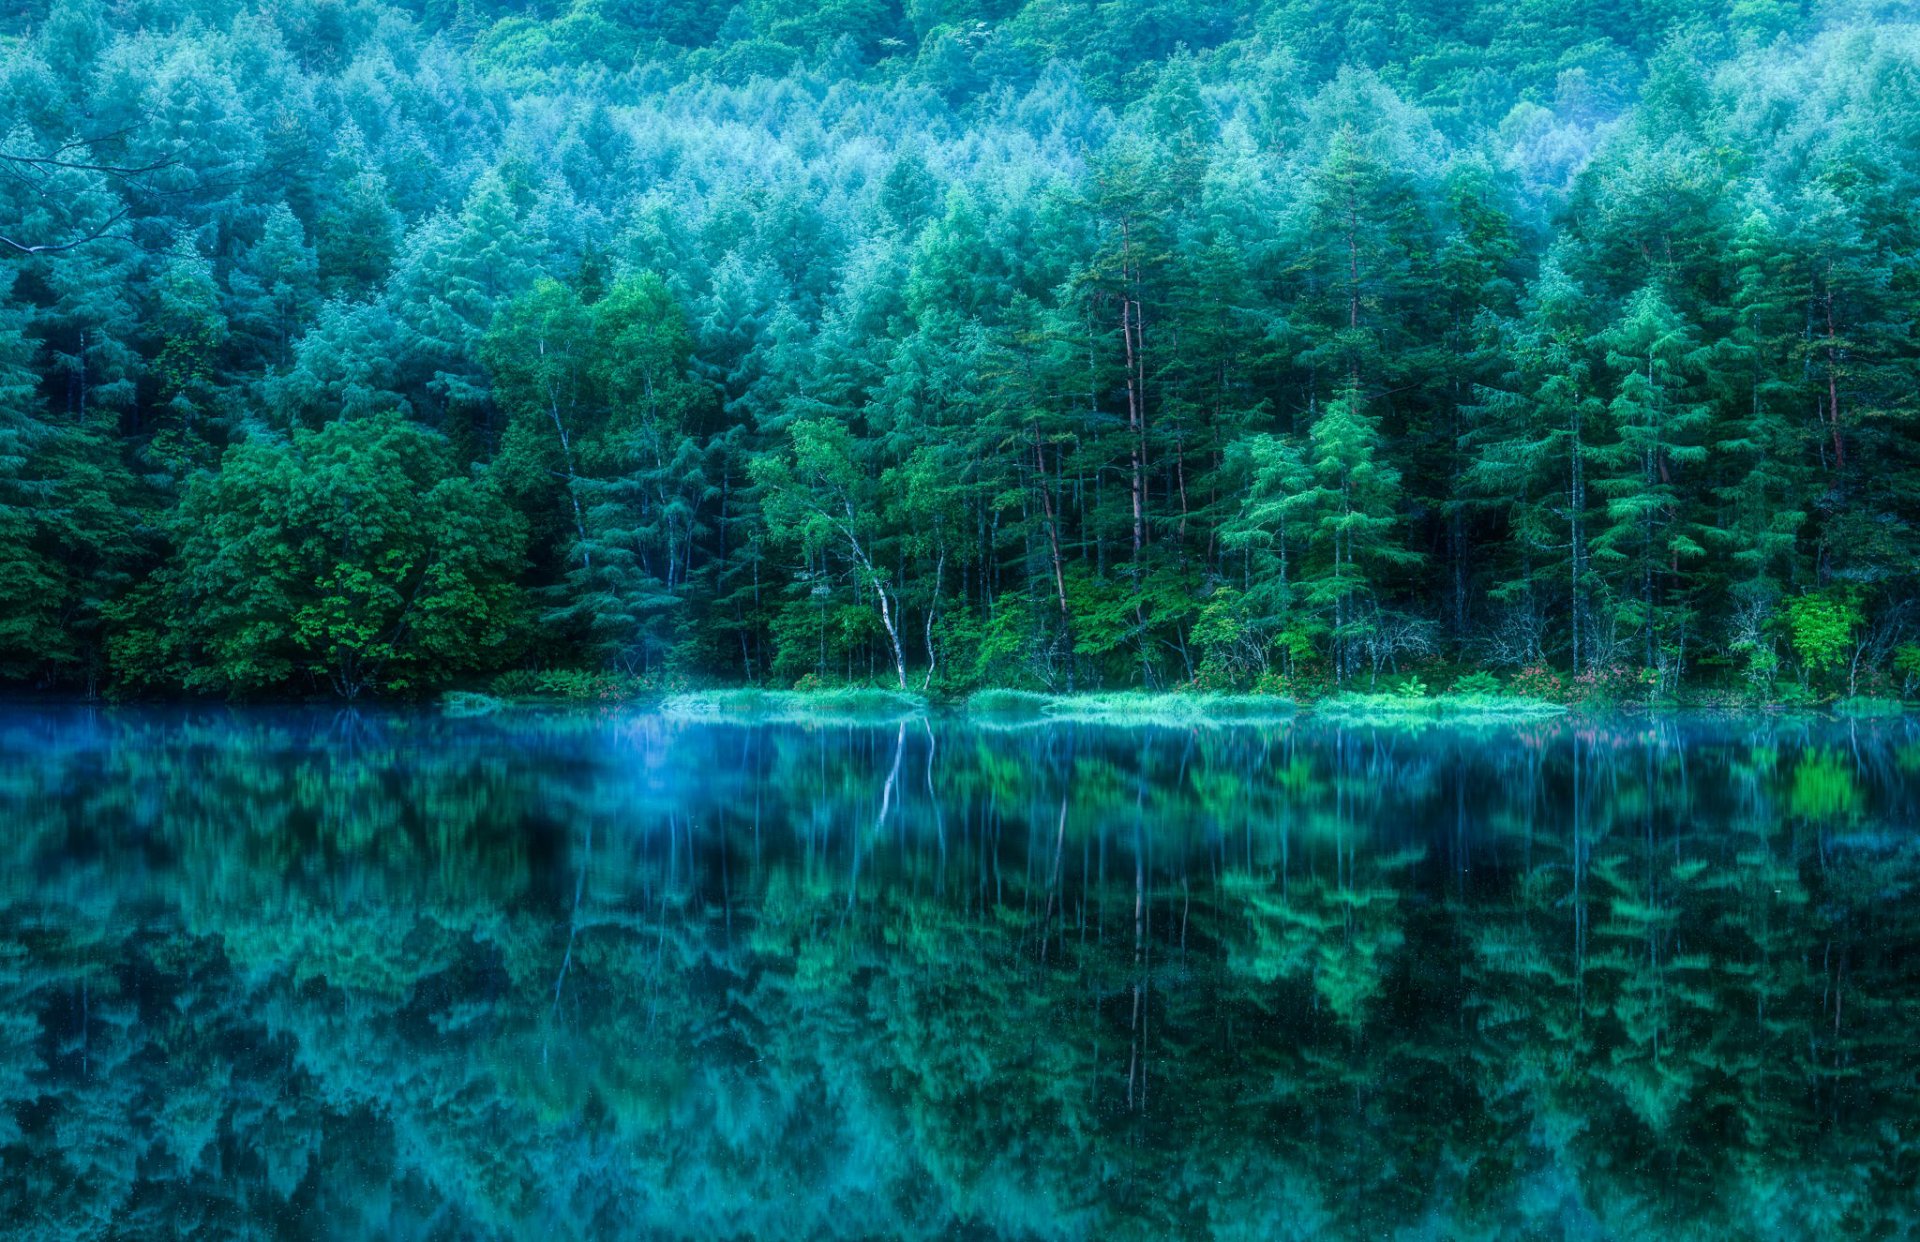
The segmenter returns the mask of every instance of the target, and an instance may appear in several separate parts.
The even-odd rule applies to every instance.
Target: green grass
[[[1064,722],[1143,727],[1187,727],[1269,722],[1292,717],[1296,706],[1289,699],[1265,695],[1124,692],[1056,695],[1014,690],[989,690],[976,693],[966,700],[967,715],[975,720],[1004,727],[1051,722]]]
[[[1453,722],[1495,722],[1528,719],[1561,714],[1567,710],[1563,705],[1532,697],[1485,693],[1421,695],[1347,693],[1322,700],[1313,709],[1316,715],[1343,722],[1398,724],[1440,721]]]
[[[925,714],[927,701],[918,695],[880,689],[852,688],[806,691],[753,689],[749,688],[702,691],[668,696],[661,704],[663,713],[686,719],[744,723],[818,723],[855,721],[888,722]]]

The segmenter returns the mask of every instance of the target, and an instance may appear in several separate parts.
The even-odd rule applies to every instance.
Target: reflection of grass
[[[667,696],[661,710],[670,716],[722,722],[799,723],[854,720],[891,721],[925,713],[928,703],[918,695],[879,689],[841,688],[813,691],[746,689],[715,690]]]
[[[1832,709],[1836,715],[1854,718],[1883,718],[1898,717],[1904,713],[1904,705],[1900,700],[1858,696],[1854,696],[1837,701]]]
[[[1565,713],[1566,707],[1546,700],[1522,696],[1482,693],[1423,695],[1349,693],[1328,698],[1315,705],[1315,714],[1345,723],[1401,724],[1440,721],[1455,723],[1496,722],[1528,719]]]
[[[1061,722],[1146,727],[1185,727],[1267,722],[1290,718],[1295,711],[1292,700],[1270,695],[1246,695],[1130,692],[1053,695],[1018,690],[987,690],[972,695],[966,702],[967,713],[976,720],[1001,726]]]
[[[1859,811],[1862,800],[1860,788],[1849,766],[1831,751],[1823,749],[1802,756],[1794,769],[1788,802],[1793,815],[1817,821],[1850,819]]]
[[[489,694],[467,691],[450,691],[442,696],[442,707],[447,715],[459,717],[484,716],[500,710],[504,705],[503,700]]]

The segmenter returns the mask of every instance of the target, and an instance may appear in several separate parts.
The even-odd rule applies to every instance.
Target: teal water
[[[1789,720],[1571,720],[1474,733],[1293,725],[1197,732],[1055,726],[993,733],[947,718],[876,727],[692,725],[650,716],[18,709],[0,710],[0,1231],[17,1238],[882,1238],[1892,1238],[1914,1231],[1920,1160],[1920,728]]]

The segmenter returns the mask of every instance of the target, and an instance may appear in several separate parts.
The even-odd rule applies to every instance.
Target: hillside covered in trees
[[[1897,693],[1920,672],[1920,456],[1914,430],[1920,362],[1920,30],[1908,5],[1867,0],[1475,0],[831,0],[415,0],[41,0],[11,9],[0,38],[0,678],[15,687],[129,694],[411,694],[449,684],[753,684],[1316,689],[1391,675],[1482,669],[1550,695]]]

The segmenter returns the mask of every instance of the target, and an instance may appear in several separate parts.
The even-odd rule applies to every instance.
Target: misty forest
[[[125,696],[406,698],[455,686],[603,698],[698,684],[817,688],[1260,691],[1302,697],[1428,678],[1583,702],[1802,702],[1906,693],[1920,676],[1916,293],[1920,288],[1920,36],[1906,5],[1859,0],[1068,2],[1064,0],[534,0],[45,0],[12,7],[0,50],[0,674],[16,689]]]
[[[0,13],[0,1235],[40,1242],[194,1239],[793,1239],[1873,1242],[1920,1234],[1920,6],[1894,0],[20,0]]]

